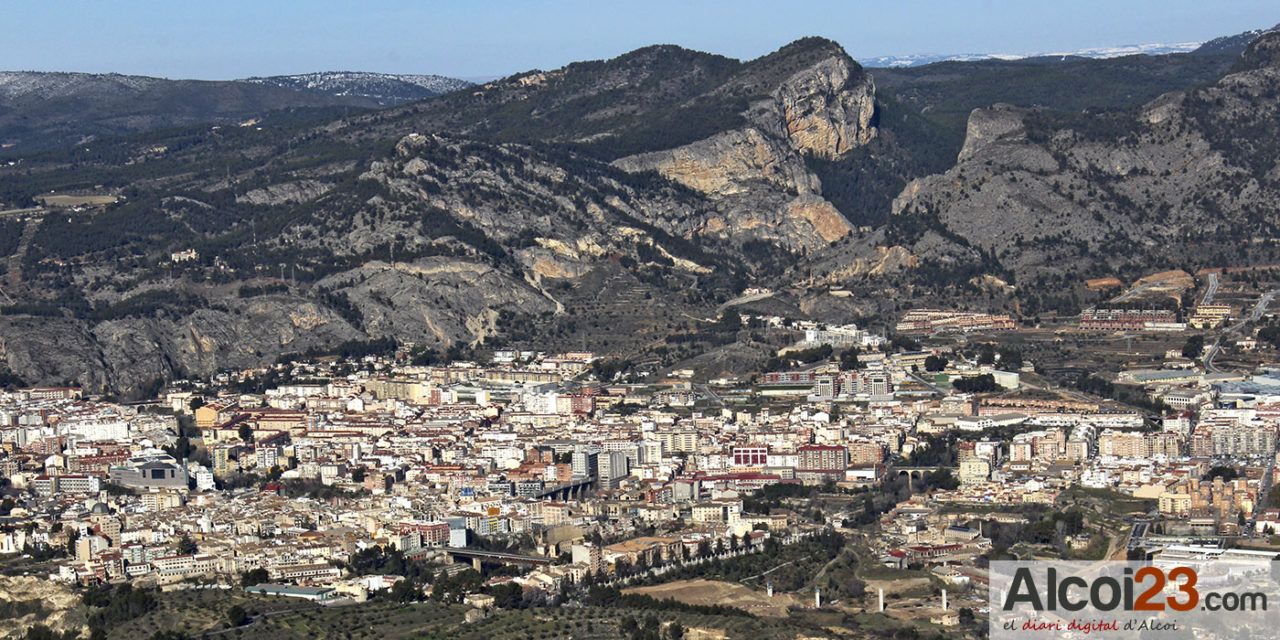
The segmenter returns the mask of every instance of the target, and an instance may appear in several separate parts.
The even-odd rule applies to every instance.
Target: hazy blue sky
[[[193,78],[229,78],[323,70],[360,70],[411,73],[436,73],[461,77],[496,76],[533,68],[551,69],[575,60],[609,57],[648,44],[671,43],[741,58],[757,57],[803,35],[822,35],[840,42],[855,58],[918,53],[1032,53],[1126,44],[1197,41],[1280,23],[1280,4],[1275,0],[935,0],[721,2],[649,0],[643,2],[478,0],[469,2],[230,0],[94,1],[6,0],[0,3],[4,46],[0,66],[7,70],[63,70],[128,73]]]

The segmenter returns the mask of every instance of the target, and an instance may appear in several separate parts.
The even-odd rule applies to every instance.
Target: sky
[[[855,59],[884,55],[980,53],[1029,54],[1131,44],[1200,41],[1280,23],[1280,4],[1273,0],[792,0],[717,2],[694,0],[523,0],[420,1],[398,0],[217,0],[109,0],[0,0],[0,20],[7,21],[0,67],[7,70],[114,72],[178,78],[224,79],[330,70],[439,74],[465,78],[490,78],[536,68],[553,69],[576,60],[608,58],[650,44],[675,44],[743,59],[758,57],[802,36],[819,35],[838,41]]]

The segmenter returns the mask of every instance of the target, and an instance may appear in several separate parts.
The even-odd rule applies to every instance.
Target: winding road
[[[1242,329],[1248,324],[1258,322],[1265,314],[1271,303],[1280,292],[1280,288],[1266,292],[1261,296],[1251,311],[1248,317],[1242,319],[1238,322],[1224,329],[1216,338],[1205,354],[1203,361],[1207,372],[1216,373],[1222,371],[1213,363],[1220,349],[1220,345],[1223,338]],[[1216,283],[1216,279],[1212,282]]]

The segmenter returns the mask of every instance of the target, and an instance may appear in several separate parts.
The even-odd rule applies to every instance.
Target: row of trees
[[[1019,371],[1024,363],[1023,355],[1020,350],[1009,346],[1003,346],[998,349],[993,345],[988,343],[979,346],[976,355],[977,365],[984,366],[996,365],[1000,370],[1011,371]],[[951,363],[945,355],[932,354],[926,357],[924,364],[925,370],[929,372],[941,372]]]
[[[1115,384],[1094,375],[1084,374],[1076,380],[1075,386],[1078,390],[1098,396],[1107,397],[1122,403],[1141,408],[1154,413],[1163,413],[1169,408],[1162,401],[1149,398],[1141,387],[1131,385]]]
[[[975,376],[964,377],[958,378],[952,381],[952,386],[958,391],[965,393],[981,393],[998,391],[1003,389],[1000,385],[996,383],[993,374],[988,373]]]
[[[843,535],[832,530],[827,530],[791,545],[782,545],[777,538],[769,538],[765,540],[763,549],[758,553],[718,558],[696,564],[685,564],[667,571],[661,576],[652,580],[663,582],[699,578],[724,580],[735,582],[773,570],[769,577],[779,591],[792,591],[802,588],[825,563],[842,549],[846,541]],[[714,545],[700,546],[698,556],[707,558],[706,550],[718,555],[725,550],[732,550],[745,544],[730,538],[729,542],[719,541]]]
[[[88,625],[91,631],[91,637],[106,637],[106,632],[126,622],[139,617],[159,607],[159,601],[154,590],[134,587],[128,583],[117,585],[108,585],[87,590],[82,595],[82,603],[89,608]]]

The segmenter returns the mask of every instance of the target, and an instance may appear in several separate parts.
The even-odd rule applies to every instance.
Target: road
[[[1262,513],[1265,509],[1272,507],[1270,503],[1270,493],[1272,486],[1272,479],[1275,469],[1275,456],[1274,454],[1269,457],[1267,466],[1260,481],[1257,504],[1253,510],[1253,515],[1246,524],[1251,536],[1255,536],[1259,533],[1255,530],[1257,516]]]
[[[745,582],[766,576],[786,566],[794,564],[794,561],[788,561],[755,575],[743,578],[738,582]]]
[[[940,395],[944,396],[948,395],[948,391],[943,389],[935,384],[934,382],[926,378],[915,372],[909,372],[908,376],[920,383],[930,388]]]
[[[725,404],[722,398],[708,385],[703,384],[693,385],[695,390],[701,392],[705,397],[709,398],[716,408],[723,408]]]
[[[726,301],[717,307],[717,313],[723,313],[724,310],[730,307],[761,300],[774,296],[775,292],[769,291],[742,296]]]
[[[1131,532],[1130,538],[1127,547],[1129,551],[1143,546],[1143,541],[1150,524],[1144,521],[1134,522]]]
[[[1247,324],[1259,322],[1276,296],[1280,294],[1280,290],[1271,290],[1261,296],[1246,318],[1242,318],[1239,322],[1224,329],[1216,338],[1205,354],[1204,359],[1206,371],[1213,373],[1221,372],[1213,362],[1220,349],[1220,345],[1223,338],[1244,328]]]
[[[1255,322],[1259,321],[1265,313],[1270,304],[1275,297],[1280,294],[1280,290],[1272,290],[1263,295],[1255,306],[1251,313],[1250,321]]]
[[[32,215],[42,215],[47,211],[42,207],[33,207],[29,208],[11,209],[0,211],[0,218],[15,217],[22,217]]]
[[[1219,373],[1222,371],[1213,363],[1219,350],[1220,343],[1222,336],[1218,335],[1204,357],[1204,364],[1207,373]]]
[[[1206,291],[1201,301],[1200,305],[1207,305],[1211,304],[1218,289],[1219,283],[1219,277],[1217,273],[1211,273],[1208,274],[1208,283]]]

